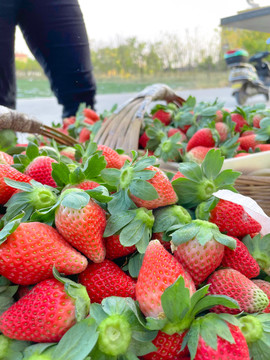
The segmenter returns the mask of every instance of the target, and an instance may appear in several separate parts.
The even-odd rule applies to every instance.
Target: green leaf
[[[141,268],[144,256],[144,253],[137,253],[129,259],[128,265],[128,269],[130,276],[132,276],[134,278],[138,278],[139,273]]]
[[[153,185],[143,180],[138,180],[140,179],[136,180],[133,180],[130,185],[129,188],[130,192],[135,196],[141,199],[146,200],[154,200],[158,198],[159,196],[156,190]]]
[[[86,193],[92,198],[102,203],[106,203],[110,201],[113,197],[109,195],[109,193],[106,187],[102,186],[99,186],[95,188],[90,190],[86,190]]]
[[[6,224],[2,230],[1,228],[0,235],[0,245],[5,241],[7,237],[13,233],[18,227],[19,226],[24,215],[24,213],[22,213],[18,215]]]
[[[213,334],[212,321],[213,320],[206,318],[202,321],[200,329],[200,332],[201,336],[203,339],[212,349],[217,350],[217,336],[214,332]]]
[[[115,214],[121,211],[130,209],[131,208],[136,208],[136,206],[127,194],[127,191],[123,190],[119,190],[119,191],[113,194],[112,195],[113,199],[108,203],[108,209],[111,214]]]
[[[237,301],[232,298],[229,297],[224,295],[207,295],[198,302],[195,306],[192,312],[194,316],[213,307],[217,305],[221,305],[232,309],[239,309],[239,305]]]
[[[156,160],[157,159],[153,156],[145,156],[135,163],[133,167],[135,172],[137,172],[143,170],[148,167],[155,164]]]
[[[74,169],[75,170],[71,172],[69,178],[69,183],[72,184],[78,184],[85,180],[85,175],[84,175],[82,170],[78,165],[78,167]]]
[[[89,317],[76,324],[71,328],[67,331],[55,348],[52,355],[52,360],[84,360],[87,355],[91,352],[97,342],[98,338],[97,325],[94,319]]]
[[[134,179],[147,180],[148,180],[152,179],[155,175],[156,172],[151,170],[141,170],[143,171],[139,171],[135,172],[134,177]]]
[[[200,323],[196,321],[194,321],[187,335],[188,337],[188,347],[190,354],[192,360],[193,360],[197,352],[197,349],[199,340],[200,330]]]
[[[128,247],[134,245],[140,241],[142,237],[144,232],[145,226],[140,220],[136,220],[134,221],[133,221],[123,228],[123,230],[121,231],[119,239],[121,244],[126,247]]]
[[[70,171],[67,165],[62,162],[58,163],[52,163],[52,176],[58,186],[64,186],[67,184],[69,184],[69,179]]]
[[[168,320],[165,318],[166,319],[161,319],[149,317],[147,317],[146,320],[146,328],[150,330],[159,330],[163,329],[166,324],[167,324]]]
[[[93,317],[98,325],[108,316],[103,310],[101,305],[97,303],[92,303],[90,307],[90,316]]]
[[[224,161],[224,157],[221,156],[221,154],[220,150],[217,150],[213,149],[209,151],[208,152],[203,161],[201,165],[202,170],[205,176],[209,179],[215,179],[218,175],[220,172]]]
[[[78,189],[67,189],[69,190],[65,190],[62,194],[61,204],[66,207],[72,208],[78,210],[82,209],[84,207],[89,203],[90,197],[85,191]]]
[[[106,168],[101,171],[101,175],[104,181],[110,185],[113,186],[117,187],[119,184],[121,171],[118,169],[110,168]]]
[[[105,230],[103,235],[104,237],[108,237],[115,234],[119,231],[125,226],[132,220],[133,220],[136,214],[135,212],[129,211],[121,211],[115,215],[111,215],[107,221]]]
[[[221,233],[217,230],[218,231],[213,231],[213,235],[215,240],[220,243],[230,248],[231,249],[235,249],[237,244],[235,239],[231,237]]]
[[[228,169],[223,171],[215,178],[214,182],[218,190],[223,189],[224,186],[234,184],[236,179],[242,174],[239,172],[234,171],[230,169]]]
[[[171,285],[165,289],[161,297],[161,301],[162,307],[168,320],[173,323],[178,322],[181,320],[190,308],[190,292],[188,288],[186,288],[184,278],[180,275],[177,280]],[[178,300],[181,299],[181,301]]]
[[[203,179],[202,172],[200,167],[197,163],[193,162],[185,162],[180,164],[179,169],[180,171],[185,177],[186,178],[195,182],[199,182]],[[175,180],[174,180],[173,184],[177,184],[177,181],[184,178],[179,178]]]
[[[147,228],[146,224],[144,227],[144,231],[142,236],[140,240],[136,243],[136,247],[138,251],[140,254],[144,254],[146,250],[148,245],[151,238],[152,233],[151,229]]]
[[[0,295],[0,315],[8,309],[14,302],[13,298],[8,296],[4,296]]]
[[[31,191],[33,187],[28,183],[22,182],[17,181],[9,179],[10,178],[4,178],[5,183],[9,186],[13,188],[22,190],[23,191],[27,192]]]
[[[39,156],[39,149],[37,145],[31,142],[29,142],[27,147],[26,150],[26,155],[29,159],[31,161],[37,157]]]
[[[198,233],[200,229],[201,228],[193,223],[189,223],[191,224],[184,225],[178,230],[172,233],[171,235],[173,243],[177,246],[178,245],[185,243],[194,238],[195,238]]]
[[[95,154],[90,157],[89,157],[85,163],[83,170],[85,177],[85,178],[90,180],[94,179],[98,176],[99,176],[102,170],[106,168],[106,162],[104,156],[100,156],[97,154]]]

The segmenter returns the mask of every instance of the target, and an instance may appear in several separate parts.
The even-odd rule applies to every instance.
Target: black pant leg
[[[89,43],[82,14],[77,0],[24,0],[24,6],[22,7],[19,19],[19,25],[24,35],[26,41],[31,51],[43,68],[45,73],[49,79],[52,90],[57,98],[59,103],[63,105],[63,117],[68,116],[75,115],[78,108],[79,104],[84,102],[94,108],[96,88],[95,80],[93,75],[92,68]]]
[[[16,105],[16,82],[15,69],[14,50],[15,30],[18,12],[21,0],[0,0],[0,105],[2,105],[15,109]]]

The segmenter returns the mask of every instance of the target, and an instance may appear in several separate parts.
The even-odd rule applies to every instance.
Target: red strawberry
[[[229,329],[234,340],[233,344],[217,335],[217,349],[214,349],[206,343],[202,336],[199,336],[197,351],[194,360],[206,360],[211,359],[216,360],[220,359],[221,360],[225,359],[236,360],[250,360],[248,346],[244,336],[239,327],[228,323]]]
[[[102,262],[105,257],[105,247],[102,236],[106,225],[106,218],[105,211],[92,199],[90,199],[87,205],[79,209],[75,209],[65,206],[61,202],[55,213],[55,224],[58,231],[70,244],[81,252],[94,262]],[[69,192],[72,190],[68,189],[65,191]]]
[[[259,114],[255,114],[253,117],[252,121],[253,125],[253,127],[258,128],[260,128],[260,121],[262,120],[263,116],[264,115]]]
[[[259,279],[254,279],[253,282],[254,283],[266,294],[270,302],[270,283],[267,281],[266,281]],[[263,311],[263,313],[270,313],[270,303]]]
[[[165,241],[162,239],[163,235],[163,232],[158,232],[160,233],[152,233],[152,240],[155,240],[156,239],[160,241],[160,242],[168,252],[169,251],[171,250],[171,245],[170,241]]]
[[[119,155],[116,151],[105,145],[98,145],[98,150],[102,151],[102,155],[104,156],[107,163],[106,168],[115,168],[119,169],[122,167],[122,163],[121,159]]]
[[[99,186],[100,186],[100,184],[94,181],[89,180],[85,180],[80,183],[75,185],[69,185],[64,189],[71,188],[78,188],[84,190],[90,190],[95,188]]]
[[[170,128],[167,135],[169,136],[167,137],[170,137],[177,133],[180,133],[181,134],[181,138],[180,141],[185,141],[187,138],[185,134],[179,129],[177,128]]]
[[[58,162],[54,159],[48,156],[39,156],[32,160],[31,162],[27,167],[24,173],[29,176],[33,179],[45,185],[48,185],[52,187],[57,187],[57,185],[54,180],[52,176],[52,163],[56,163]]]
[[[188,161],[192,161],[196,162],[200,164],[202,163],[209,150],[213,149],[217,149],[218,148],[210,147],[200,146],[196,146],[186,153],[186,159],[187,157]]]
[[[153,119],[157,119],[156,118],[162,122],[162,123],[166,125],[166,126],[170,124],[172,117],[171,112],[164,111],[163,109],[159,109],[159,110],[155,112],[152,116]]]
[[[99,120],[100,119],[98,114],[93,110],[89,108],[85,108],[83,111],[84,115],[88,118],[94,121],[95,122]]]
[[[255,150],[255,148],[258,144],[258,142],[254,139],[256,138],[256,134],[250,134],[252,135],[243,136],[245,137],[240,137],[237,141],[240,145],[242,150],[249,151],[249,149],[254,150]]]
[[[232,250],[225,246],[224,255],[222,262],[222,266],[231,268],[236,270],[240,272],[248,278],[250,279],[258,276],[260,272],[260,269],[259,265],[249,252],[248,249],[243,242],[236,238],[233,238],[237,241],[236,249]]]
[[[178,178],[185,177],[180,171],[177,171],[171,180],[171,182]]]
[[[158,194],[158,198],[153,200],[144,200],[137,197],[131,194],[130,193],[130,197],[138,207],[144,207],[147,209],[152,209],[163,206],[171,205],[176,203],[178,199],[176,194],[172,186],[170,181],[166,175],[162,170],[158,168],[153,166],[149,166],[144,170],[151,170],[156,172],[153,178],[146,181],[153,185],[156,190]]]
[[[257,144],[255,148],[255,150],[258,149],[261,151],[270,151],[270,144]]]
[[[63,129],[67,129],[70,125],[74,124],[76,120],[76,117],[74,116],[69,116],[71,117],[64,118],[63,121]]]
[[[188,130],[191,126],[192,125],[185,125],[179,129],[181,130],[184,134],[186,134]]]
[[[261,229],[261,225],[249,215],[247,213],[242,206],[229,201],[223,200],[221,199],[215,207],[210,213],[209,221],[214,223],[218,226],[220,231],[225,233],[230,236],[241,238],[248,234],[253,233],[260,232]]]
[[[16,169],[6,164],[0,164],[0,204],[3,205],[9,200],[15,191],[16,189],[9,186],[5,183],[4,178],[8,178],[16,181],[29,183],[32,179],[32,178],[24,174],[23,174]]]
[[[190,139],[187,144],[186,150],[187,152],[191,150],[193,148],[198,146],[202,146],[210,148],[216,147],[215,146],[218,139],[216,134],[213,129],[207,128],[202,128],[204,129],[199,129]]]
[[[166,360],[183,359],[184,356],[188,356],[189,352],[186,346],[184,350],[180,352],[184,336],[185,336],[186,332],[180,334],[176,333],[172,335],[169,335],[164,332],[159,331],[156,338],[151,342],[156,346],[157,350],[141,357],[144,360]]]
[[[140,136],[139,140],[139,144],[144,150],[147,146],[147,143],[149,139],[149,138],[146,133],[145,130],[141,136]]]
[[[246,152],[242,152],[240,153],[239,153],[235,155],[234,154],[234,158],[236,158],[246,156],[251,154]]]
[[[227,138],[228,136],[229,128],[227,124],[222,122],[217,122],[216,124],[215,122],[215,127],[219,134],[220,138],[220,142],[224,142]]]
[[[92,263],[87,266],[86,270],[82,272],[79,276],[79,282],[86,287],[89,296],[92,303],[100,303],[104,298],[112,296],[126,297],[130,297],[135,299],[135,287],[136,281],[128,275],[117,265],[111,260],[105,259],[103,262],[98,264]]]
[[[241,137],[243,137],[255,134],[256,133],[252,130],[248,130],[244,131],[241,135]]]
[[[10,165],[14,164],[13,157],[10,155],[2,151],[0,151],[0,164],[5,164]]]
[[[92,125],[95,123],[92,119],[86,117],[83,121],[83,122],[87,124]]]
[[[209,293],[213,295],[225,295],[230,297],[234,299],[238,302],[240,309],[230,309],[220,305],[214,307],[210,310],[218,313],[222,313],[222,312],[234,314],[240,313],[242,311],[249,313],[254,313],[263,311],[268,305],[269,301],[267,295],[255,284],[249,279],[238,271],[233,269],[226,268],[215,271],[209,278],[207,282],[210,285],[209,289]]]
[[[30,222],[28,223],[21,223],[17,229],[12,234],[8,236],[5,242],[0,245],[0,274],[17,284],[26,285],[34,284],[45,279],[52,277],[52,271],[54,264],[58,271],[66,275],[76,274],[84,270],[87,265],[87,259],[70,246],[56,230],[47,224],[36,222]]]
[[[104,238],[105,245],[106,249],[106,258],[111,260],[128,255],[133,253],[137,250],[135,245],[127,247],[123,246],[120,242],[119,237],[119,235],[111,235],[111,236]]]
[[[73,296],[69,295],[67,290],[64,284],[55,279],[49,279],[41,282],[34,287],[31,291],[16,302],[10,307],[0,316],[0,329],[3,334],[12,339],[44,343],[49,342],[58,342],[67,331],[70,328],[76,323],[76,313],[75,308],[76,300],[74,299],[74,289],[72,294]],[[86,308],[89,308],[89,299],[85,289],[83,287],[79,290],[84,293],[81,295],[87,304]]]
[[[125,154],[119,154],[119,156],[121,160],[122,165],[121,168],[123,166],[126,160],[130,161],[131,163],[132,160],[130,156]]]
[[[235,128],[235,132],[241,132],[242,129],[244,125],[248,125],[248,124],[244,117],[243,116],[243,115],[236,113],[231,113],[231,120],[236,123]]]
[[[64,156],[65,156],[69,158],[74,161],[75,161],[75,150],[76,152],[75,148],[71,147],[67,147],[63,149],[60,152],[61,155]]]
[[[189,275],[182,266],[161,244],[157,239],[150,241],[145,253],[142,266],[140,270],[136,286],[136,299],[139,303],[140,308],[145,316],[156,317],[162,316],[163,312],[161,301],[161,296],[166,288],[175,282],[180,275],[184,278],[186,286],[189,288],[191,295],[195,290],[195,286]]]
[[[83,127],[80,132],[79,137],[79,142],[82,143],[83,143],[89,140],[90,139],[91,131],[85,127]]]

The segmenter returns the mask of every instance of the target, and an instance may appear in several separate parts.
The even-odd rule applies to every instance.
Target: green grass
[[[181,72],[170,74],[165,74],[154,76],[148,76],[137,78],[124,79],[120,78],[108,78],[96,76],[97,88],[97,94],[110,94],[117,93],[138,92],[145,88],[145,87],[154,83],[164,83],[173,89],[177,90],[201,88],[210,88],[223,87],[228,85],[228,72],[222,72],[211,73],[203,72]],[[53,96],[47,78],[43,77],[34,77],[31,79],[24,77],[19,77],[17,80],[17,98],[49,97]]]

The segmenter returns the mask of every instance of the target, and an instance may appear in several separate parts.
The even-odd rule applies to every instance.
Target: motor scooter
[[[258,94],[263,94],[268,102],[269,98],[269,89],[259,77],[257,70],[255,66],[249,63],[249,56],[247,51],[241,49],[237,49],[226,52],[224,56],[225,60],[227,64],[230,69],[229,77],[229,81],[233,90],[232,94],[235,98],[238,105],[244,105],[248,98]],[[255,57],[254,61],[257,63],[261,61],[262,57],[258,57],[258,59]],[[257,65],[258,69],[261,66]]]
[[[264,84],[265,85],[269,87],[270,85],[270,65],[268,61],[264,60],[262,59],[264,59],[270,55],[270,53],[269,51],[266,51],[262,52],[258,52],[251,57],[250,56],[249,63],[253,63],[255,67],[259,78]]]

